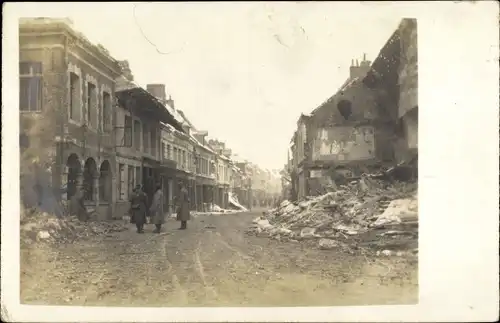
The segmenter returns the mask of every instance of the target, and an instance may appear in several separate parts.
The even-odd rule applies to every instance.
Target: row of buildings
[[[397,163],[415,161],[418,157],[418,70],[417,23],[415,19],[403,19],[384,45],[373,62],[368,61],[365,56],[361,61],[351,60],[350,74],[338,91],[309,114],[303,114],[298,118],[297,126],[290,143],[288,161],[285,167],[286,173],[290,175],[290,183],[283,181],[284,190],[288,185],[288,193],[292,199],[300,199],[306,196],[320,194],[335,187],[341,181],[354,178],[385,165],[393,165]]]
[[[259,176],[255,187],[254,179],[262,170],[250,162],[233,160],[231,151],[223,142],[208,139],[208,132],[196,128],[176,105],[163,84],[149,84],[143,88],[134,83],[133,73],[127,61],[117,61],[103,46],[93,44],[83,35],[75,30],[69,19],[32,18],[21,19],[19,29],[20,117],[21,179],[23,197],[27,196],[31,180],[42,192],[45,200],[55,195],[57,201],[61,194],[57,188],[66,187],[67,199],[71,199],[82,188],[86,205],[95,209],[101,219],[117,218],[127,213],[129,206],[129,198],[136,184],[141,184],[150,198],[159,183],[164,190],[166,209],[173,213],[173,201],[181,182],[188,188],[192,210],[205,211],[215,204],[225,209],[235,201],[247,207],[255,206],[257,200],[262,201],[261,190],[264,184]],[[37,162],[25,162],[34,158]],[[263,192],[267,197],[271,192]]]

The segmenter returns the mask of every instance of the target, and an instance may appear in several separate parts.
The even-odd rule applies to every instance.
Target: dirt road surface
[[[137,234],[131,224],[127,231],[53,248],[40,248],[21,251],[21,302],[27,304],[64,305],[135,306],[320,306],[386,304],[413,304],[418,302],[417,264],[415,259],[370,257],[358,255],[349,255],[339,250],[319,250],[298,242],[280,242],[266,238],[247,235],[245,231],[258,212],[226,215],[200,215],[189,222],[188,230],[177,230],[179,223],[170,218],[159,235],[152,233],[154,225],[146,225],[145,234]]]

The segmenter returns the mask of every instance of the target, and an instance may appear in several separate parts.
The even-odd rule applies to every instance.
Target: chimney
[[[152,95],[158,98],[163,103],[167,102],[166,101],[166,95],[165,84],[147,84],[146,87],[147,91]]]
[[[166,101],[166,105],[167,103],[171,108],[175,110],[175,106],[174,101],[171,96],[170,94],[169,97]]]
[[[359,78],[361,78],[365,76],[368,72],[370,68],[371,62],[367,60],[366,59],[366,55],[364,52],[363,57],[363,59],[360,64],[357,58],[355,64],[355,65],[350,67],[350,79]]]

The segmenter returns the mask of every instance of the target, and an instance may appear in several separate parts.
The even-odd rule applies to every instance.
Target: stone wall
[[[20,128],[24,137],[21,161],[21,173],[28,176],[30,166],[25,164],[35,158],[51,175],[51,183],[37,183],[43,185],[44,195],[59,199],[59,187],[66,183],[68,169],[66,163],[70,155],[78,156],[78,164],[83,168],[84,161],[89,158],[96,162],[97,170],[94,175],[98,177],[92,180],[95,191],[94,199],[96,206],[99,204],[98,181],[100,163],[107,160],[114,175],[114,144],[112,136],[112,106],[109,110],[110,113],[108,127],[102,128],[107,133],[99,135],[102,91],[106,91],[112,99],[114,95],[114,81],[118,68],[106,57],[97,58],[92,56],[93,49],[83,50],[81,46],[89,46],[76,37],[63,25],[50,26],[50,24],[36,27],[28,26],[20,26],[20,62],[42,62],[42,110],[35,112],[20,112]],[[95,85],[95,96],[91,103],[94,109],[91,114],[93,127],[84,128],[87,103],[87,92],[84,84],[86,80],[92,80]],[[80,95],[70,97],[70,71],[78,71],[81,81]],[[69,117],[70,99],[76,99],[80,108],[77,122],[70,122]],[[106,210],[100,208],[102,218],[110,217],[112,202]],[[46,28],[52,28],[51,33],[44,33]],[[112,67],[104,65],[103,61],[108,62]]]
[[[401,58],[399,73],[400,94],[399,99],[399,109],[398,114],[400,118],[402,117],[411,110],[418,106],[418,43],[417,24],[416,19],[407,19],[402,22],[400,26]]]
[[[418,148],[418,42],[417,23],[416,19],[404,19],[400,26],[401,43],[402,55],[399,73],[400,94],[399,101],[399,109],[398,114],[401,119],[405,144],[403,148],[409,150],[402,153],[405,155],[410,155],[406,159],[417,152]]]
[[[41,63],[40,83],[41,87],[41,111],[32,112],[28,111],[20,111],[20,140],[22,137],[20,156],[21,198],[30,204],[36,200],[32,188],[35,184],[39,185],[43,192],[44,198],[53,197],[55,187],[60,187],[61,161],[55,139],[60,138],[63,131],[62,125],[64,118],[64,98],[65,88],[61,84],[65,78],[66,72],[62,58],[63,52],[62,45],[62,37],[52,36],[48,38],[20,37],[20,43],[19,58],[20,62],[28,62]],[[52,42],[59,42],[61,46],[54,48],[50,46]],[[51,208],[56,207],[52,204]]]
[[[313,112],[310,119],[310,123],[312,126],[311,133],[316,133],[315,128],[328,127],[338,125],[340,125],[351,122],[377,119],[379,115],[376,103],[376,97],[374,92],[365,86],[358,78],[350,82],[322,105]],[[339,102],[350,102],[350,113],[347,118],[343,117],[339,109]]]
[[[335,161],[343,162],[350,161],[367,160],[375,158],[374,126],[361,126],[357,127],[345,126],[338,126],[327,128],[319,128],[316,133],[316,137],[313,141],[312,161],[321,160]]]

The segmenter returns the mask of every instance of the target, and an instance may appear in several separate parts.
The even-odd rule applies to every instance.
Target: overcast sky
[[[74,27],[85,34],[91,41],[103,44],[115,59],[128,59],[137,83],[143,86],[149,83],[166,83],[167,93],[172,95],[177,108],[182,109],[199,130],[207,130],[210,137],[224,141],[235,153],[266,168],[281,168],[286,161],[286,151],[300,113],[308,113],[336,91],[348,75],[351,59],[361,59],[364,52],[372,61],[399,23],[402,16],[397,7],[389,3],[363,4],[355,2],[347,3],[298,3],[294,2],[282,3],[263,2],[249,3],[175,3],[85,3],[29,4],[36,13],[32,16],[70,17],[74,22]]]

